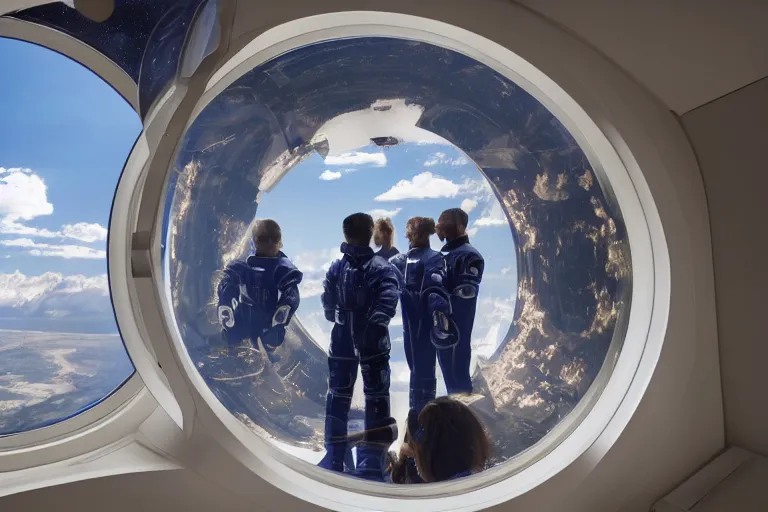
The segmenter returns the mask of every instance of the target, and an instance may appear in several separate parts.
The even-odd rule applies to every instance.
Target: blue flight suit
[[[472,385],[470,373],[471,339],[476,310],[478,293],[484,270],[484,259],[480,254],[469,242],[468,236],[463,236],[446,243],[441,251],[445,258],[447,270],[446,289],[451,295],[452,318],[459,329],[459,341],[453,349],[438,351],[438,357],[445,381],[448,394],[467,392],[472,392]]]
[[[386,249],[382,248],[378,251],[375,254],[387,260],[389,260],[396,255],[399,254],[399,250],[395,247],[393,246],[392,248]]]
[[[390,420],[389,390],[390,386],[390,342],[388,328],[391,318],[395,315],[398,297],[398,282],[394,268],[384,259],[375,255],[370,247],[355,246],[343,243],[340,251],[345,255],[330,266],[324,282],[324,291],[321,297],[326,319],[334,323],[329,351],[329,386],[326,405],[325,438],[326,455],[319,466],[342,472],[349,445],[347,438],[349,413],[359,364],[362,372],[365,398],[365,430],[380,428]],[[356,473],[364,478],[381,479],[386,455],[386,447],[364,443],[358,447]]]
[[[274,350],[284,342],[285,328],[299,307],[300,297],[298,286],[304,276],[281,251],[276,257],[249,256],[246,261],[236,261],[228,265],[224,271],[224,276],[218,286],[218,317],[224,341],[231,347],[248,340],[255,345],[259,337],[270,359],[275,362]]]
[[[409,405],[411,410],[410,414],[417,415],[425,405],[436,397],[436,352],[444,350],[452,350],[458,341],[458,332],[451,319],[451,299],[445,288],[446,272],[445,260],[440,253],[429,248],[412,248],[407,253],[395,255],[390,261],[397,270],[401,281],[400,292],[405,351],[410,373]]]

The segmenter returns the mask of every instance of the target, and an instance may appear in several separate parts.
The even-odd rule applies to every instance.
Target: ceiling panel
[[[681,114],[768,75],[768,0],[703,0],[649,0],[629,2],[619,2],[612,0],[518,0],[523,4],[562,25],[588,42],[621,66],[673,110]]]

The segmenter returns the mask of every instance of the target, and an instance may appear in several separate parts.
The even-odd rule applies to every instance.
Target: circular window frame
[[[152,395],[147,392],[127,339],[121,333],[121,339],[126,351],[132,360],[134,371],[123,383],[108,395],[84,410],[47,426],[0,437],[0,472],[24,469],[55,462],[80,455],[114,442],[137,428],[152,412],[157,404]],[[73,37],[57,30],[19,19],[0,16],[0,37],[30,43],[60,54],[86,68],[106,83],[135,110],[136,85],[120,67],[100,53]],[[139,135],[122,170],[115,188],[115,196],[110,214],[110,224],[115,223],[115,202],[119,185],[129,165],[131,157],[143,136]],[[111,296],[118,325],[122,327],[115,298]],[[115,251],[110,229],[108,252]],[[111,283],[114,279],[108,257],[108,273]],[[142,338],[138,337],[138,341],[143,344]]]
[[[141,297],[147,307],[159,307],[166,319],[164,332],[153,332],[151,338],[156,348],[171,348],[182,379],[170,379],[174,392],[191,395],[202,426],[241,464],[281,490],[312,503],[338,510],[402,510],[410,501],[423,510],[475,510],[513,499],[542,484],[578,460],[593,466],[616,440],[639,403],[658,360],[669,310],[669,259],[655,206],[636,162],[625,162],[632,157],[622,145],[623,141],[604,118],[599,119],[603,129],[560,85],[509,49],[478,34],[437,20],[396,13],[366,12],[344,12],[314,16],[287,22],[257,35],[242,36],[252,40],[228,61],[236,64],[215,75],[188,120],[192,122],[208,97],[214,98],[220,84],[224,87],[252,68],[293,48],[331,39],[360,36],[400,37],[434,44],[468,55],[514,81],[535,97],[566,126],[588,156],[596,173],[607,180],[626,220],[633,263],[633,282],[644,286],[634,286],[628,328],[618,359],[590,411],[544,456],[521,469],[511,461],[470,478],[439,484],[399,487],[395,498],[389,486],[352,479],[315,468],[285,453],[250,431],[214,397],[188,356],[173,318],[166,284],[161,281],[160,262],[154,261],[153,272],[157,293]],[[154,247],[159,246],[160,219],[146,208],[136,215],[154,215]],[[164,172],[167,178],[169,169],[152,168],[152,172]],[[166,141],[176,146],[180,141]]]

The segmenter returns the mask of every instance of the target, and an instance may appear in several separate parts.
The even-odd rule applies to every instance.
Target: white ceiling
[[[672,110],[681,114],[724,95],[768,75],[768,0],[732,0],[728,1],[696,0],[643,0],[627,1],[605,0],[515,0],[570,30],[614,61],[648,89]]]

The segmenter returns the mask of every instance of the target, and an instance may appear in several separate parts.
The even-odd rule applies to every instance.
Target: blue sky
[[[138,117],[129,105],[105,83],[85,68],[49,50],[27,43],[0,38],[0,66],[4,77],[0,82],[0,109],[4,122],[0,124],[0,291],[0,328],[20,328],[27,323],[11,322],[8,317],[42,317],[44,321],[33,323],[40,330],[58,329],[78,330],[77,314],[82,314],[84,323],[100,316],[98,330],[115,332],[106,286],[106,232],[113,195],[121,170],[141,127]],[[66,325],[54,320],[69,317]],[[82,326],[85,331],[93,330],[93,326]]]

